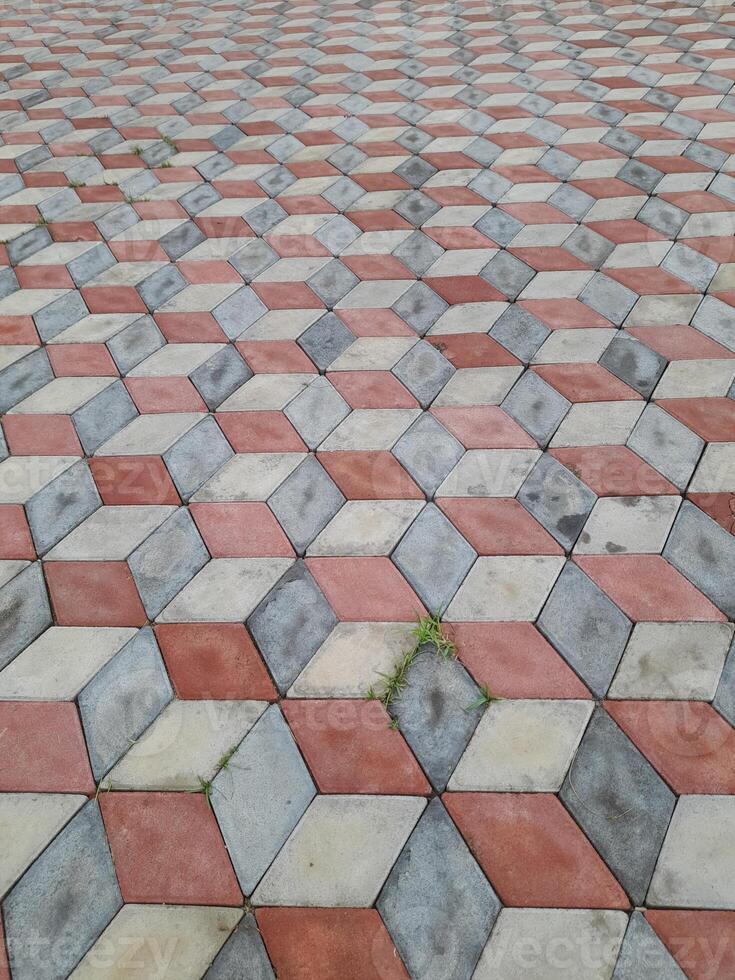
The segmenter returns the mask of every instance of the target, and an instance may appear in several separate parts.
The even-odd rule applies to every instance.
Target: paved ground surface
[[[735,10],[728,4],[290,2],[132,3],[6,6],[0,28],[0,411],[0,900],[0,977],[207,980],[515,980],[726,980],[735,976],[735,537]],[[454,649],[439,650],[413,633],[417,617],[439,611]]]

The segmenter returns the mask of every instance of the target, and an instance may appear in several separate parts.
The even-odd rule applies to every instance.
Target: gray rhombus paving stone
[[[97,801],[90,801],[68,824],[33,864],[6,898],[3,909],[10,965],[14,980],[58,980],[69,975],[81,958],[107,926],[123,904]]]
[[[54,376],[45,348],[39,348],[16,361],[0,372],[0,413],[3,413],[50,382],[54,380]]]
[[[162,267],[138,284],[136,288],[142,300],[151,311],[155,311],[164,305],[169,300],[188,286],[188,282],[178,270],[174,264]]]
[[[193,371],[189,377],[210,409],[214,410],[239,387],[254,375],[233,345],[227,345]]]
[[[498,208],[493,208],[484,215],[476,224],[476,228],[494,242],[501,246],[507,246],[525,226],[522,222]]]
[[[332,307],[360,282],[359,278],[339,260],[335,258],[326,264],[307,281],[308,285],[327,307]]]
[[[165,345],[166,341],[152,317],[145,315],[136,320],[108,341],[107,346],[119,370],[124,375],[150,355]]]
[[[517,382],[503,401],[500,406],[525,429],[536,441],[542,447],[546,445],[571,407],[571,403],[563,396],[532,371],[527,371]]]
[[[202,980],[275,980],[275,975],[252,913],[246,913],[224,945],[205,974]]]
[[[248,618],[247,625],[280,691],[284,694],[337,624],[337,618],[303,561],[296,561]]]
[[[509,252],[502,250],[497,252],[494,256],[480,272],[481,277],[511,300],[515,299],[536,274],[534,270]]]
[[[601,356],[599,363],[614,375],[636,390],[645,398],[650,397],[668,362],[665,358],[624,331],[616,335]]]
[[[457,591],[477,556],[475,552],[454,526],[434,504],[430,503],[423,510],[409,528],[391,556],[392,560],[409,582],[429,610],[443,612]]]
[[[76,286],[80,287],[118,263],[107,245],[100,243],[76,258],[67,263],[67,269]]]
[[[229,259],[230,263],[240,274],[246,282],[250,282],[272,265],[279,260],[277,253],[261,239],[255,239],[236,253]]]
[[[29,500],[25,508],[37,553],[41,556],[60,541],[87,517],[101,506],[102,502],[86,461],[80,460],[44,487]]]
[[[416,282],[404,293],[392,307],[393,311],[399,316],[417,333],[423,336],[448,308],[448,304],[423,282]]]
[[[604,697],[622,656],[633,624],[579,567],[569,561],[560,574],[538,619],[537,626],[597,697]]]
[[[720,678],[715,697],[713,701],[713,706],[731,725],[735,726],[735,639],[734,639],[727,656]]]
[[[735,537],[690,502],[684,500],[674,523],[662,555],[730,618],[735,618]]]
[[[543,323],[517,305],[513,304],[502,313],[489,332],[489,336],[496,340],[515,356],[526,363],[530,362],[533,356],[551,332]]]
[[[338,511],[345,502],[344,496],[315,457],[310,454],[289,476],[269,498],[268,504],[291,541],[298,554],[303,555],[307,547]]]
[[[0,589],[0,670],[4,667],[21,652],[52,623],[51,612],[40,562],[35,562],[21,571]]]
[[[286,406],[284,412],[310,450],[316,449],[335,427],[350,413],[351,409],[327,378],[321,376],[315,378],[301,393]]]
[[[441,205],[420,191],[415,190],[406,194],[398,204],[394,206],[394,210],[402,217],[418,228],[441,209]]]
[[[34,314],[33,318],[38,332],[42,340],[47,342],[67,328],[88,315],[88,310],[80,294],[75,291],[70,291]]]
[[[147,627],[138,632],[99,672],[79,695],[78,703],[93,772],[96,780],[100,780],[129,749],[131,745],[153,721],[173,698],[173,693],[163,661],[151,628]]]
[[[139,414],[123,382],[117,379],[113,384],[107,387],[78,410],[71,417],[81,443],[86,453],[91,455],[106,441],[119,431]]]
[[[718,269],[718,263],[709,258],[704,254],[681,243],[676,243],[667,254],[661,264],[662,268],[693,286],[699,292],[705,292]]]
[[[409,390],[424,408],[428,407],[433,400],[443,388],[455,372],[454,366],[432,345],[422,340],[411,348],[394,366],[393,373]]]
[[[159,239],[159,244],[172,262],[176,261],[196,246],[205,241],[206,237],[193,221],[188,221],[171,230]]]
[[[735,352],[735,311],[733,307],[713,296],[709,295],[704,297],[691,322],[695,328],[729,349]]]
[[[259,719],[233,755],[227,768],[220,771],[213,783],[211,801],[240,885],[246,895],[251,894],[316,794],[316,789],[298,748],[278,706],[272,704]]]
[[[431,497],[442,482],[464,454],[464,446],[428,413],[423,413],[411,426],[398,441],[392,449],[392,453],[410,474],[425,494]]]
[[[212,313],[226,335],[231,341],[235,339],[267,312],[267,308],[250,286],[243,286],[215,308]]]
[[[518,499],[523,505],[567,551],[571,550],[597,499],[594,492],[552,456],[543,455],[524,482],[518,494]]]
[[[639,751],[602,708],[596,708],[560,792],[561,799],[630,897],[634,905],[642,906],[675,804],[675,796]]]
[[[437,653],[432,644],[425,644],[419,651],[409,670],[407,683],[400,695],[391,705],[391,713],[398,722],[399,728],[437,792],[442,792],[481,718],[481,711],[466,709],[480,698],[480,691],[460,662],[452,658],[445,659]]]
[[[640,911],[633,911],[629,923],[611,980],[686,980],[685,976],[668,950]]]
[[[315,238],[335,255],[339,254],[357,238],[361,235],[361,230],[344,215],[335,215],[323,224],[314,234]]]
[[[234,452],[213,417],[208,416],[190,430],[172,447],[164,454],[163,458],[175,485],[182,498],[187,499],[234,454]]]
[[[636,424],[627,442],[627,446],[653,466],[682,491],[686,489],[704,447],[704,441],[686,426],[674,418],[657,405],[648,403]]]
[[[634,292],[615,280],[601,273],[597,273],[585,287],[579,295],[579,300],[617,326],[621,325],[638,299],[638,294]]]
[[[326,314],[313,324],[298,338],[297,342],[320,371],[325,371],[336,358],[355,342],[355,336],[333,312]]]
[[[173,598],[209,560],[209,554],[187,509],[181,507],[147,538],[129,557],[128,563],[148,618],[152,621]]]
[[[378,899],[377,907],[411,977],[431,980],[470,980],[500,908],[500,902],[439,799],[435,798],[429,803],[394,866]]]
[[[423,275],[436,260],[444,253],[444,249],[422,232],[414,231],[391,253],[416,275]]]

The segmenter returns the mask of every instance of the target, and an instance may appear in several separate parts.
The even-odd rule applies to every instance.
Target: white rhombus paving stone
[[[514,497],[542,453],[538,450],[528,449],[497,449],[495,450],[470,450],[465,453],[437,490],[436,497],[456,497],[460,496],[483,497]]]
[[[154,980],[200,980],[242,916],[242,909],[217,907],[141,905],[130,904],[123,907],[69,976],[75,980],[139,980],[144,977]]]
[[[668,829],[647,895],[647,905],[654,906],[735,910],[735,904],[735,796],[680,796]]]
[[[689,487],[690,492],[703,492],[710,493],[735,491],[735,443],[710,443],[705,449],[696,471]]]
[[[257,453],[239,454],[230,458],[190,499],[194,502],[233,501],[266,501],[281,484],[306,457],[306,453],[290,452],[288,453]]]
[[[86,801],[84,795],[48,793],[0,793],[0,838],[4,843],[0,850],[0,899],[33,861]]]
[[[258,374],[248,380],[218,407],[219,412],[265,410],[280,411],[315,379],[316,374],[295,373],[291,374]]]
[[[224,558],[211,560],[166,607],[156,620],[160,622],[243,622],[293,563],[293,559],[265,558]]]
[[[88,682],[137,632],[134,628],[78,627],[52,627],[46,631],[0,672],[0,700],[25,700],[38,701],[73,700]]]
[[[728,623],[636,623],[608,694],[609,698],[628,699],[711,700],[715,695],[733,634],[733,625]]]
[[[585,700],[509,700],[490,703],[449,782],[449,791],[538,792],[556,792],[560,788],[593,710],[593,702]]]
[[[219,760],[234,747],[238,745],[267,706],[267,702],[255,701],[175,701],[168,705],[109,774],[108,778],[114,789],[158,790],[201,790],[201,780],[209,780],[216,774]]]
[[[582,554],[616,554],[625,553],[648,554],[661,554],[682,500],[678,495],[658,496],[642,496],[604,497],[597,500],[578,539],[574,552]]]
[[[67,378],[57,378],[13,407],[10,413],[23,414],[71,414],[114,382],[114,377],[71,377]]]
[[[415,623],[345,623],[336,626],[295,681],[288,693],[288,697],[320,698],[325,697],[362,698],[370,686],[378,682],[380,673],[389,674],[415,642],[412,633]]]
[[[396,442],[422,412],[418,409],[360,409],[354,411],[340,423],[320,446],[321,451],[369,451],[390,450]]]
[[[400,796],[370,796],[331,795],[316,797],[287,841],[252,896],[253,903],[259,905],[327,907],[367,907],[371,906],[426,804],[423,798]]]
[[[11,456],[0,463],[0,504],[11,503],[26,503],[32,496],[80,460],[78,456]]]
[[[539,613],[565,563],[564,557],[522,556],[490,556],[477,559],[448,608],[445,617],[449,622],[482,622],[534,621]]]
[[[389,554],[424,506],[421,501],[409,500],[365,501],[348,501],[306,550],[308,556],[383,556]]]
[[[524,369],[520,366],[462,368],[456,371],[433,402],[433,406],[500,405]]]
[[[627,915],[622,911],[574,909],[533,909],[505,908],[501,912],[473,976],[473,980],[611,980],[628,921]]]
[[[96,452],[96,456],[137,455],[162,455],[201,419],[205,417],[203,413],[161,413],[152,415],[142,415],[134,419],[125,427],[104,443]]]
[[[134,506],[103,506],[79,525],[45,556],[45,560],[124,560],[177,509],[173,506]]]

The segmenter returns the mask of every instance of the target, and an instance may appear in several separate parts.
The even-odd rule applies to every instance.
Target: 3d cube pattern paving
[[[728,0],[547,0],[501,3],[494,0],[184,0],[172,2],[47,0],[4,7],[0,28],[0,978],[7,980],[316,980],[731,980],[735,972],[735,10]],[[440,611],[456,657],[421,645],[392,701],[370,700],[413,648],[416,617]]]

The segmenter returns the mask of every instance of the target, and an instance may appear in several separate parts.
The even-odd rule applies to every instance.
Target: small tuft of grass
[[[107,793],[111,791],[113,787],[112,780],[108,778],[106,786],[103,785],[101,780],[97,785],[94,799],[97,801],[100,795],[103,791]]]
[[[73,189],[81,188],[82,187],[86,187],[86,183],[83,181],[79,181],[71,180],[68,182],[68,186]]]
[[[143,152],[143,149],[139,146],[135,145],[137,146],[132,147],[131,151],[133,155],[137,156],[141,156]]]
[[[449,659],[456,656],[456,646],[444,631],[439,611],[427,616],[418,618],[417,624],[413,631],[416,642],[417,648],[428,643],[432,644],[439,655],[444,659]]]
[[[42,217],[38,218],[35,223],[37,227],[44,227],[48,225],[49,221],[46,219]]]
[[[465,712],[481,708],[491,703],[503,700],[502,697],[494,696],[486,684],[480,684],[479,687],[481,695],[476,701],[465,707]]]
[[[166,135],[162,136],[163,142],[177,153],[179,152],[176,144],[172,138]]]

